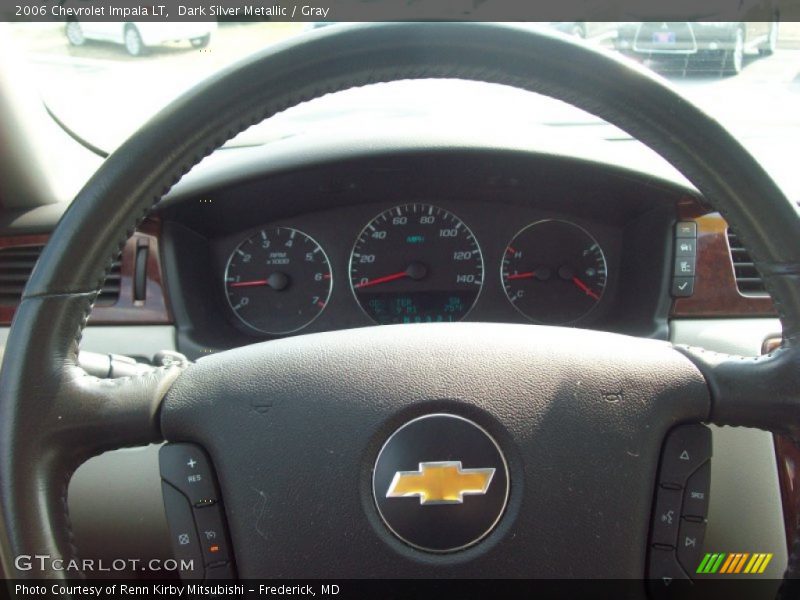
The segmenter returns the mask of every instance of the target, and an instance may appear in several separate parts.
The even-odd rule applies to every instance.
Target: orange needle
[[[577,277],[573,276],[572,280],[575,285],[579,288],[586,294],[599,302],[600,297],[592,290],[582,281]]]

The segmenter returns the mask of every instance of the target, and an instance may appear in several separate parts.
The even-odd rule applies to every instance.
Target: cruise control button
[[[656,544],[660,544],[674,547],[677,539],[680,520],[682,493],[680,490],[668,489],[662,488],[658,490],[656,501],[656,508],[653,518],[651,543]]]
[[[696,222],[692,221],[682,221],[677,223],[676,228],[676,238],[697,238],[697,226]]]
[[[711,457],[711,431],[702,424],[691,424],[677,427],[669,433],[664,448],[659,481],[663,485],[673,484],[684,487],[689,476]]]
[[[204,452],[197,445],[185,443],[173,443],[162,446],[159,452],[159,462],[161,477],[187,496],[192,505],[197,506],[212,504],[217,501],[218,497],[212,469],[209,461]]]
[[[205,563],[209,564],[219,562],[226,562],[230,560],[230,555],[221,508],[219,504],[195,509],[194,514]]]
[[[708,497],[710,486],[710,462],[707,461],[696,471],[690,476],[687,482],[683,497],[683,502],[682,515],[703,519],[707,518],[709,501]]]
[[[706,527],[705,522],[682,519],[680,526],[678,538],[677,555],[679,562],[683,568],[689,572],[695,572],[703,555],[703,541]]]
[[[169,484],[162,481],[162,491],[166,515],[174,557],[181,567],[192,567],[180,571],[181,579],[201,579],[205,576],[201,549],[190,505],[185,496]]]

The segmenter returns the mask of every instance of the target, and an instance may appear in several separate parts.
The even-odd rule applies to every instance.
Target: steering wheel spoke
[[[3,368],[19,373],[17,378],[3,377],[0,383],[0,422],[2,440],[14,448],[14,452],[3,454],[2,503],[7,532],[19,549],[16,554],[48,554],[55,557],[71,558],[75,555],[70,536],[53,536],[52,531],[69,531],[69,520],[66,511],[66,489],[72,472],[89,457],[108,450],[151,443],[160,440],[158,417],[159,406],[168,388],[182,372],[185,365],[154,368],[139,376],[114,379],[100,379],[90,376],[76,364],[78,342],[75,324],[88,309],[94,297],[92,293],[27,298],[19,305],[15,318],[15,327],[25,329],[39,350],[38,360],[30,361],[10,349],[5,354]],[[7,563],[5,573],[19,577],[42,577],[54,574],[37,570],[19,571]],[[11,397],[24,397],[27,401],[20,403],[7,402]]]
[[[711,411],[709,420],[715,424],[751,427],[785,434],[794,439],[796,443],[800,442],[800,422],[797,417],[800,412],[800,346],[787,340],[782,347],[766,355],[755,357],[734,356],[694,347],[680,346],[675,347],[692,360],[706,378],[711,396]]]

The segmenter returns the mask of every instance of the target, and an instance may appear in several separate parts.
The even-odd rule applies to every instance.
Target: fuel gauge
[[[502,283],[508,298],[517,310],[533,321],[550,324],[568,324],[579,320],[589,314],[601,300],[606,287],[607,271],[605,256],[599,244],[586,230],[571,222],[560,220],[544,220],[530,224],[515,235],[506,248],[501,268]]]

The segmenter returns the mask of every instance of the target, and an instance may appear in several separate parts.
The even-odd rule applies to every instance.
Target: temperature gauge
[[[607,271],[605,256],[599,244],[586,230],[571,222],[559,220],[545,220],[530,224],[515,235],[505,249],[501,270],[502,283],[509,301],[524,315],[535,322],[554,324],[570,324],[589,314],[601,300],[606,287]]]

